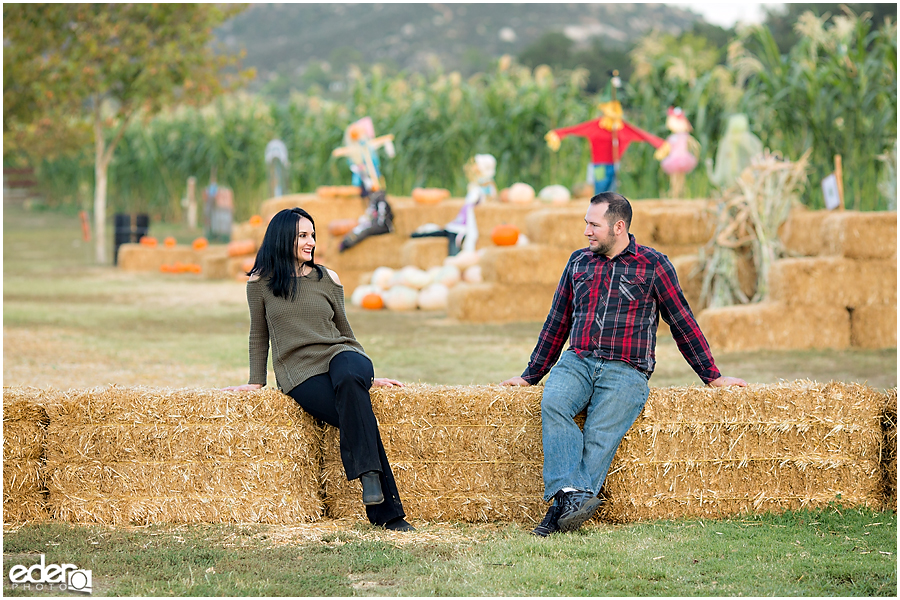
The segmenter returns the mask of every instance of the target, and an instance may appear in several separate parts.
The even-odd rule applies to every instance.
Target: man
[[[649,395],[648,381],[655,366],[655,346],[659,315],[668,323],[680,351],[704,383],[712,386],[747,385],[743,379],[722,376],[715,364],[708,345],[680,289],[674,268],[666,256],[650,247],[639,245],[629,231],[633,211],[627,199],[618,193],[605,192],[592,197],[585,218],[589,247],[572,253],[552,300],[552,306],[528,365],[521,376],[504,381],[503,385],[535,385],[550,370],[542,398],[542,414],[544,501],[554,500],[541,524],[532,533],[544,537],[559,531],[574,531],[592,516],[602,503],[597,497],[619,444],[640,413]],[[586,408],[587,414],[583,434],[572,418]],[[569,348],[559,357],[568,336]]]

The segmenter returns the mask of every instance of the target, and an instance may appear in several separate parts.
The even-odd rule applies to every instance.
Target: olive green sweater
[[[301,278],[297,297],[294,301],[274,296],[263,280],[250,280],[247,284],[247,295],[250,312],[249,354],[250,358],[250,384],[266,384],[268,352],[271,343],[274,370],[279,389],[286,393],[312,376],[327,372],[332,358],[343,351],[355,351],[365,355],[364,349],[355,338],[345,313],[343,287],[334,282],[326,269],[322,268],[322,279],[314,272]]]

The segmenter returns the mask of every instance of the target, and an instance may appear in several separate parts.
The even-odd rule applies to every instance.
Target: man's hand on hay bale
[[[504,381],[500,383],[500,385],[509,386],[527,386],[531,385],[525,379],[520,376],[517,376]]]
[[[711,387],[719,387],[732,386],[734,385],[742,387],[746,387],[747,383],[743,379],[732,377],[720,376],[720,377],[712,381],[707,384]]]
[[[372,384],[373,387],[393,387],[395,386],[400,387],[404,387],[404,384],[399,381],[387,378],[374,378]]]
[[[230,386],[221,389],[224,391],[235,391],[239,392],[246,391],[253,391],[261,389],[263,386],[260,384],[244,384],[237,386]]]

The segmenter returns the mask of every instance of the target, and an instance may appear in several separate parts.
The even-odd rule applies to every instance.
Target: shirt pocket
[[[593,286],[594,272],[583,271],[581,272],[575,272],[573,276],[573,292],[576,305],[583,305],[588,303],[590,297],[590,293]]]
[[[650,282],[640,275],[623,275],[619,281],[619,290],[621,297],[630,302],[646,300],[649,294],[650,286]]]

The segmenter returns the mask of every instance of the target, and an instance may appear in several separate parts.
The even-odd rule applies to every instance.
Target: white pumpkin
[[[383,290],[376,285],[368,284],[361,285],[356,288],[351,295],[351,305],[358,307],[360,307],[362,303],[362,299],[367,295],[371,293],[382,295]]]
[[[423,269],[410,265],[400,269],[401,279],[398,283],[414,289],[419,290],[431,283],[431,277]]]
[[[440,283],[433,283],[422,289],[418,295],[418,307],[423,310],[447,310],[448,302],[449,289],[444,285]]]
[[[452,287],[460,281],[462,277],[461,270],[455,265],[444,265],[443,267],[438,267],[433,276],[433,282],[435,283],[442,284],[448,288]]]
[[[537,196],[543,201],[556,204],[559,203],[567,203],[571,198],[571,192],[564,186],[559,184],[555,184],[544,187]]]
[[[478,252],[462,251],[456,255],[445,259],[444,264],[447,265],[453,265],[457,267],[462,271],[471,266],[478,263],[480,259]]]
[[[509,203],[531,203],[535,198],[535,190],[531,185],[519,182],[520,183],[515,183],[509,188],[508,199]]]
[[[463,280],[468,283],[481,283],[483,280],[482,274],[482,270],[481,266],[476,264],[469,267],[464,270],[463,275]]]
[[[518,237],[517,241],[515,245],[520,246],[528,245],[530,242],[526,235],[520,233]]]
[[[394,275],[394,270],[391,268],[382,266],[375,269],[372,276],[371,284],[376,286],[382,290],[386,290],[391,287],[390,282]]]
[[[415,310],[417,306],[418,295],[418,291],[410,287],[399,285],[395,285],[388,290],[383,296],[385,305],[389,310],[396,311],[402,311]]]

